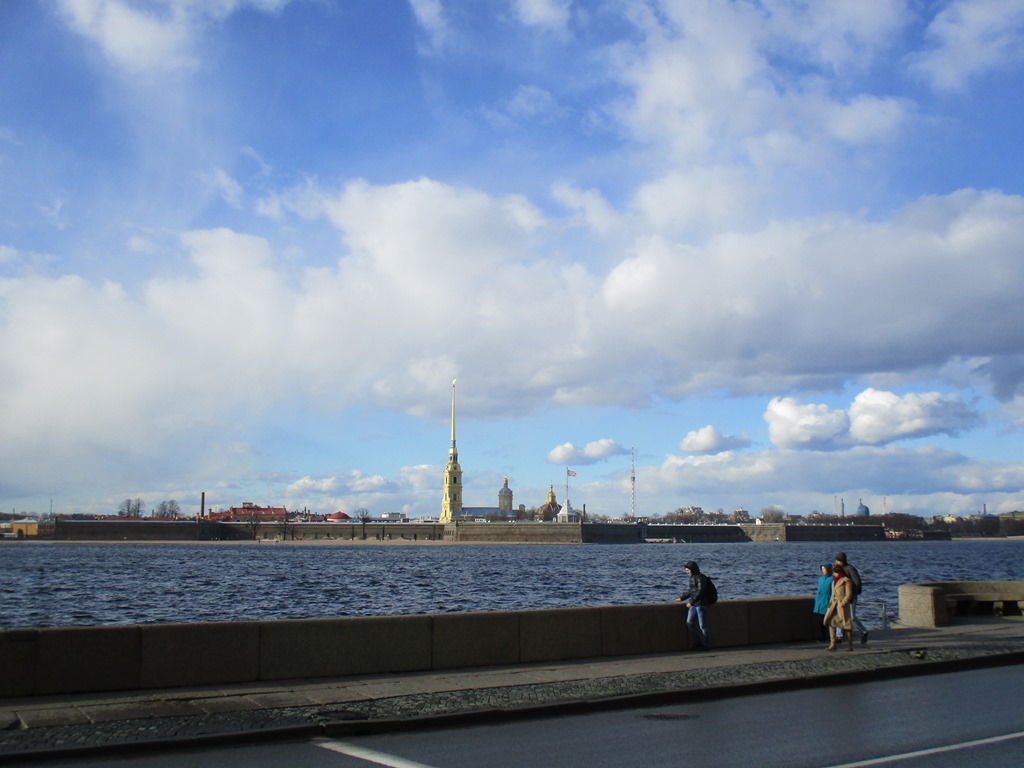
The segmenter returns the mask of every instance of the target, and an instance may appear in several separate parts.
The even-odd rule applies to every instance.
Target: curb
[[[922,660],[888,667],[870,668],[777,679],[680,688],[670,690],[581,699],[573,699],[400,719],[379,719],[331,720],[314,724],[284,726],[127,742],[40,748],[21,751],[0,752],[0,764],[21,763],[68,758],[91,758],[181,750],[246,743],[267,743],[277,741],[307,739],[324,736],[332,738],[478,725],[642,707],[654,707],[822,687],[829,687],[1002,666],[1024,663],[1024,650],[935,661]],[[928,648],[900,650],[907,654]]]
[[[125,742],[86,746],[44,748],[0,753],[0,764],[53,760],[63,758],[96,758],[106,755],[117,756],[167,750],[178,750],[245,743],[279,741],[291,739],[310,738],[323,735],[322,724],[291,726],[157,739],[145,741]]]
[[[619,709],[663,706],[682,702],[691,703],[794,690],[854,684],[1010,665],[1024,662],[1024,650],[998,654],[930,662],[922,661],[918,664],[831,673],[793,678],[680,689],[577,700],[560,701],[509,708],[482,709],[468,712],[389,720],[329,721],[322,724],[324,734],[332,738],[404,731],[466,726],[553,716],[572,715]]]

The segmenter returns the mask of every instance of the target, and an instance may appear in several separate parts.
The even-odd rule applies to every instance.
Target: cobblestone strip
[[[1024,641],[880,653],[822,654],[821,658],[705,668],[676,673],[645,673],[584,680],[398,696],[343,704],[278,708],[147,719],[0,731],[0,762],[40,751],[100,748],[106,746],[193,739],[220,735],[315,726],[322,723],[350,720],[408,720],[481,711],[521,709],[579,701],[588,701],[707,688],[756,684],[919,665],[928,662],[945,662],[1024,653]]]

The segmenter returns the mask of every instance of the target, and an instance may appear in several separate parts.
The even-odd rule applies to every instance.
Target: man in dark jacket
[[[691,636],[696,642],[696,648],[703,651],[710,650],[706,621],[706,602],[709,590],[707,577],[701,573],[698,564],[693,561],[688,561],[684,566],[689,578],[689,590],[674,601],[684,603],[688,609],[686,622]]]

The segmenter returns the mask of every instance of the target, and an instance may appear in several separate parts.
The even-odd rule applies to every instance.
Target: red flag
[[[578,476],[576,472],[572,470],[567,468],[567,476],[572,477]]]

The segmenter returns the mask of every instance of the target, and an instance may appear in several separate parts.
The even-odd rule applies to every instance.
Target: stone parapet
[[[1024,605],[1024,581],[951,581],[904,584],[899,586],[899,623],[907,626],[926,627],[948,626],[956,621],[969,621],[972,615],[1007,615],[1020,616]]]
[[[445,614],[266,621],[24,629],[0,631],[0,697],[18,697],[336,677],[666,653],[686,650],[689,644],[683,605],[671,603]],[[709,631],[716,648],[809,640],[817,636],[810,597],[723,601],[709,608]]]

